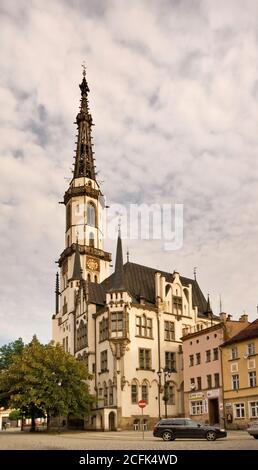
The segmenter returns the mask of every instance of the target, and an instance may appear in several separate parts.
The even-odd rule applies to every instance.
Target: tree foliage
[[[4,369],[7,369],[11,364],[15,355],[19,355],[22,351],[24,347],[23,339],[19,338],[17,340],[1,347],[0,348],[0,371]]]
[[[47,415],[48,417],[60,415],[64,416],[71,412],[77,416],[82,416],[89,411],[89,407],[92,402],[92,397],[90,396],[86,382],[90,378],[88,372],[84,364],[79,362],[72,356],[64,351],[60,345],[55,345],[52,343],[45,345],[40,344],[37,338],[33,337],[32,342],[25,346],[19,355],[14,355],[13,360],[7,369],[3,369],[0,375],[0,396],[7,401],[10,408],[19,409],[27,416],[31,417],[34,423],[35,417]]]

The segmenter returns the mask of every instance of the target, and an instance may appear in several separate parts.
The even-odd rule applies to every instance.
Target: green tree
[[[60,345],[55,345],[52,343],[45,345],[40,344],[37,338],[33,337],[32,342],[25,346],[20,355],[15,355],[8,369],[4,369],[0,375],[0,390],[2,390],[2,395],[8,402],[8,404],[11,408],[20,409],[25,416],[30,416],[32,420],[32,425],[31,430],[35,430],[35,418],[43,415],[47,415],[49,427],[49,420],[51,416],[64,416],[71,412],[78,417],[88,413],[93,400],[89,393],[88,386],[86,382],[90,377],[84,364],[79,362],[72,356],[64,351]]]
[[[0,371],[9,367],[12,362],[14,356],[21,353],[24,347],[23,339],[19,338],[17,340],[1,347],[0,348]]]

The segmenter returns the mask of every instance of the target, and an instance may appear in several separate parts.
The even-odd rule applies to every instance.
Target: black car
[[[228,436],[225,430],[215,426],[205,425],[200,424],[193,420],[186,418],[168,418],[162,420],[158,422],[154,428],[153,433],[154,437],[161,437],[165,441],[169,441],[174,440],[177,438],[205,438],[209,441],[213,441],[218,438],[222,438]]]

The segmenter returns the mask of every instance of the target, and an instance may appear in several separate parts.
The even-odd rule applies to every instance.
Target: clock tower
[[[82,277],[89,282],[100,283],[109,275],[109,266],[111,259],[111,254],[103,250],[102,212],[105,208],[104,198],[96,178],[95,163],[91,133],[93,122],[89,111],[88,98],[89,89],[86,79],[86,72],[84,67],[82,81],[80,85],[81,97],[80,108],[76,118],[77,129],[75,157],[73,175],[68,188],[64,195],[63,203],[66,209],[65,247],[58,260],[60,271],[60,291],[56,294],[59,300],[57,310],[61,316],[74,311],[75,299],[75,292],[79,284],[79,278]],[[75,277],[76,267],[76,262],[79,267],[79,272]]]

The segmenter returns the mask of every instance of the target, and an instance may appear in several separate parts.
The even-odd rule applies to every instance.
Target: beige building
[[[184,331],[183,342],[184,373],[185,409],[185,415],[205,424],[217,424],[224,426],[225,413],[223,403],[223,385],[221,363],[221,356],[220,347],[225,340],[230,338],[243,329],[248,325],[248,320],[247,315],[242,315],[238,322],[231,320],[231,316],[221,313],[220,316],[220,322],[206,329],[189,334],[187,330]]]
[[[138,401],[143,398],[146,402],[143,418],[145,427],[150,427],[162,416],[173,416],[184,415],[184,405],[181,338],[184,330],[192,331],[208,327],[218,320],[207,307],[207,303],[196,280],[183,277],[177,272],[162,272],[152,268],[129,262],[123,264],[122,242],[120,232],[118,236],[115,272],[109,277],[110,254],[104,251],[101,226],[104,208],[101,190],[96,178],[91,141],[91,131],[92,121],[88,107],[88,86],[84,75],[81,85],[81,108],[77,117],[78,135],[73,178],[64,196],[66,215],[65,247],[59,259],[60,281],[57,273],[56,294],[56,309],[53,318],[53,339],[63,345],[64,349],[87,363],[90,372],[94,378],[90,385],[92,394],[96,395],[96,405],[88,419],[81,423],[82,426],[93,429],[138,429],[141,415]]]
[[[257,358],[258,350],[258,320],[256,320],[243,330],[224,343],[221,349],[222,355],[224,393],[224,402],[226,417],[227,415],[228,426],[234,429],[245,428],[251,422],[258,419],[258,385],[257,381],[258,367],[258,362]]]

